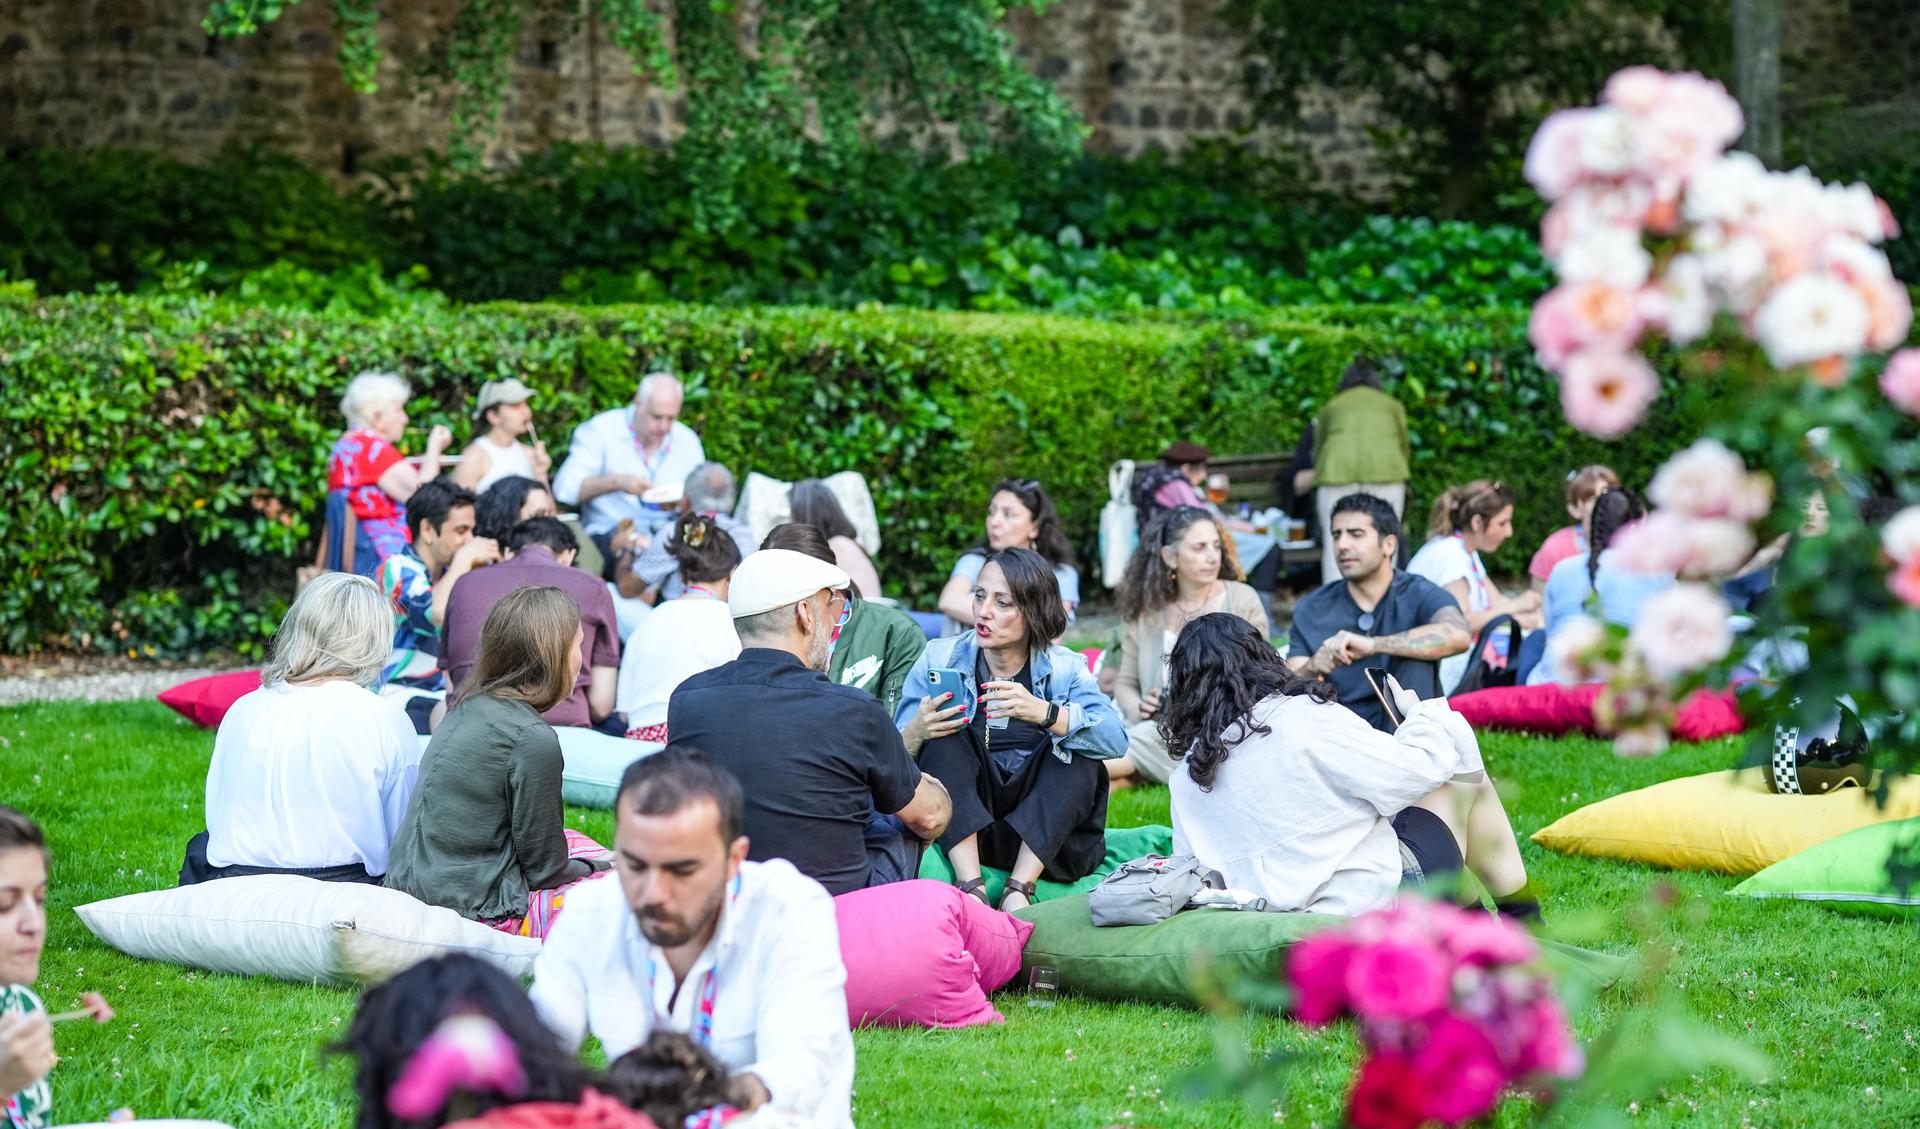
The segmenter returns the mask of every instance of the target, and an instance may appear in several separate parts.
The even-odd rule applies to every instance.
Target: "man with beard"
[[[534,965],[533,1003],[571,1050],[591,1032],[613,1060],[660,1030],[683,1033],[724,1063],[730,1072],[730,1103],[747,1112],[767,1104],[815,1126],[850,1127],[854,1058],[833,900],[786,861],[749,862],[741,786],[732,774],[698,754],[669,749],[628,766],[616,800],[615,872],[619,882],[587,883],[571,896]]]
[[[699,750],[739,779],[745,792],[745,825],[752,860],[786,859],[835,895],[916,876],[921,846],[943,833],[951,816],[951,799],[936,778],[923,774],[910,758],[886,709],[869,693],[827,679],[834,639],[851,615],[851,580],[838,566],[790,550],[768,549],[750,554],[733,573],[727,599],[742,649],[738,659],[685,679],[670,698],[667,726],[672,748]]]

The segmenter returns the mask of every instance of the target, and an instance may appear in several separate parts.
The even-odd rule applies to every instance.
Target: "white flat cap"
[[[851,586],[850,576],[837,566],[796,551],[780,549],[764,549],[748,554],[732,575],[728,599],[729,609],[733,618],[747,617],[797,603],[824,589],[845,589]]]

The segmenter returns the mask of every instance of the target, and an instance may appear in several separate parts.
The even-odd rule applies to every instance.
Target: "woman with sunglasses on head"
[[[1497,481],[1477,480],[1442,491],[1430,511],[1429,540],[1410,560],[1406,571],[1427,579],[1452,594],[1466,615],[1468,629],[1476,638],[1485,625],[1501,615],[1510,615],[1527,631],[1540,626],[1540,594],[1531,590],[1516,597],[1507,597],[1490,581],[1481,553],[1494,554],[1511,538],[1515,498],[1511,490]],[[1440,660],[1439,677],[1443,693],[1456,685],[1468,664],[1470,653],[1463,653]],[[1500,634],[1497,641],[1503,646],[1507,637]]]
[[[996,484],[987,510],[984,543],[960,556],[939,598],[938,607],[949,618],[943,634],[949,636],[967,633],[973,626],[973,590],[989,554],[1014,547],[1036,551],[1052,567],[1067,626],[1071,626],[1080,598],[1078,573],[1054,504],[1036,480],[1007,478]]]
[[[950,792],[954,815],[939,839],[962,891],[986,900],[983,866],[1010,871],[1001,909],[1012,910],[1032,903],[1038,878],[1071,883],[1095,871],[1103,857],[1108,778],[1102,761],[1122,755],[1128,746],[1124,723],[1080,655],[1053,643],[1067,628],[1051,563],[1032,549],[1008,548],[993,552],[980,568],[972,599],[973,632],[930,642],[908,677],[895,717],[908,752]],[[977,688],[979,704],[971,713],[933,690],[934,671],[956,672],[963,685]]]
[[[1130,726],[1128,755],[1106,762],[1112,781],[1166,783],[1174,767],[1154,719],[1161,705],[1167,657],[1182,627],[1202,615],[1223,611],[1246,620],[1265,635],[1270,625],[1257,592],[1243,581],[1231,541],[1210,510],[1185,506],[1164,511],[1149,524],[1116,594],[1125,630],[1113,699]]]

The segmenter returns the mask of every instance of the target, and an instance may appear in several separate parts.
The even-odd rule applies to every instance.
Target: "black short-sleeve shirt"
[[[910,804],[921,776],[885,709],[871,693],[835,684],[785,651],[749,647],[734,661],[685,679],[670,698],[667,724],[671,747],[699,751],[731,771],[742,783],[750,860],[785,858],[836,895],[866,887],[869,873],[863,830],[871,813],[893,814]]]
[[[1346,580],[1335,581],[1306,596],[1295,605],[1288,657],[1311,657],[1326,640],[1343,629],[1372,637],[1398,634],[1429,623],[1445,608],[1459,609],[1458,601],[1448,591],[1417,575],[1397,570],[1387,591],[1371,613],[1370,625],[1362,626],[1362,609],[1354,602]],[[1339,701],[1378,729],[1391,733],[1392,727],[1363,673],[1364,666],[1383,667],[1405,687],[1424,699],[1441,696],[1437,662],[1374,654],[1359,662],[1335,669],[1327,678],[1337,689]]]

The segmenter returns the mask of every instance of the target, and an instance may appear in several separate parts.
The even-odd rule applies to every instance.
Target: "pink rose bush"
[[[1503,1094],[1515,1086],[1540,1086],[1580,1076],[1585,1061],[1548,979],[1533,967],[1539,948],[1524,929],[1493,914],[1413,899],[1355,919],[1345,928],[1311,935],[1292,949],[1287,970],[1296,996],[1295,1015],[1316,1026],[1351,1017],[1358,1022],[1365,1055],[1349,1102],[1348,1123],[1361,1129],[1408,1129],[1425,1124],[1462,1125],[1490,1114]]]
[[[1911,303],[1878,244],[1899,234],[1888,207],[1864,185],[1828,185],[1804,169],[1773,173],[1749,154],[1726,151],[1744,130],[1740,108],[1717,81],[1638,66],[1612,76],[1598,106],[1559,111],[1542,123],[1527,151],[1524,174],[1551,206],[1542,224],[1542,247],[1562,281],[1536,305],[1529,332],[1543,364],[1561,376],[1566,417],[1574,427],[1599,438],[1615,438],[1635,426],[1651,404],[1658,384],[1636,353],[1650,334],[1684,346],[1704,338],[1721,315],[1761,346],[1772,366],[1832,384],[1844,379],[1859,354],[1892,349],[1905,339],[1912,317]]]
[[[1920,607],[1920,506],[1909,506],[1898,512],[1881,530],[1881,546],[1894,566],[1888,577],[1888,586],[1895,596],[1911,607]]]

